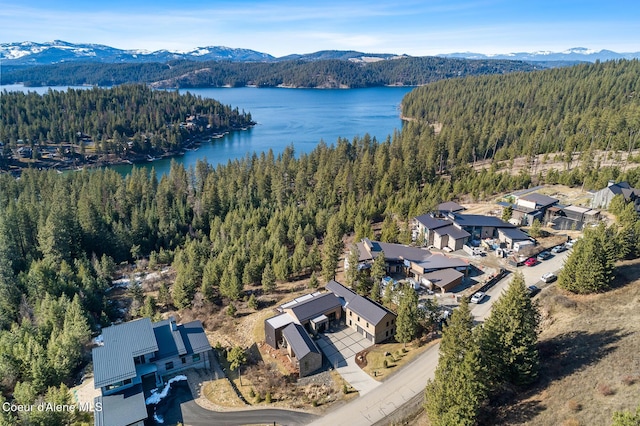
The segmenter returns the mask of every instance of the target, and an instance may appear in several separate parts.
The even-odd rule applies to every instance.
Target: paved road
[[[176,393],[175,403],[170,405],[181,409],[165,413],[166,424],[174,424],[178,422],[194,426],[256,424],[267,424],[275,422],[279,425],[301,425],[305,424],[335,426],[369,426],[377,423],[385,425],[385,418],[405,404],[422,397],[427,380],[434,377],[439,355],[439,344],[436,344],[376,388],[320,418],[312,414],[294,411],[273,409],[248,410],[231,412],[213,412],[202,408],[195,404],[187,387]],[[540,280],[540,276],[547,272],[557,272],[562,266],[568,252],[563,252],[533,267],[522,267],[518,269],[523,273],[527,285],[535,284],[544,287]],[[482,303],[471,307],[476,322],[482,322],[489,314],[491,307],[513,278],[513,274],[509,274],[486,293],[490,296]]]
[[[311,425],[344,426],[368,426],[378,423],[384,424],[384,419],[406,403],[422,396],[428,379],[434,378],[439,354],[439,345],[435,345],[427,350],[419,357],[392,376],[379,387],[366,394],[314,421]],[[568,252],[563,252],[533,267],[520,267],[527,285],[539,284],[540,276],[547,272],[557,272],[562,266]],[[489,297],[481,304],[473,305],[471,310],[475,320],[482,323],[488,315],[492,305],[506,288],[513,278],[513,274],[509,274],[487,292]]]
[[[163,417],[164,424],[173,425],[180,423],[191,426],[230,426],[254,424],[271,424],[275,423],[280,426],[285,425],[304,425],[318,418],[316,415],[292,410],[272,409],[262,409],[218,412],[207,410],[197,405],[193,399],[191,392],[186,382],[176,382],[165,402],[166,412],[161,412],[161,406],[158,413]]]

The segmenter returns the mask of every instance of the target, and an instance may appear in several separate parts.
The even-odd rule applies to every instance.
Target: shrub
[[[271,392],[267,392],[265,396],[265,401],[268,405],[269,404],[273,401],[272,400]]]
[[[251,398],[255,398],[256,395],[254,390],[252,387],[249,392],[249,397]]]
[[[580,403],[573,399],[572,399],[568,401],[567,404],[568,409],[574,412],[577,412],[581,410],[582,409],[582,405]]]
[[[609,385],[604,383],[600,383],[599,385],[598,383],[597,389],[600,394],[604,396],[610,396],[616,393],[615,392]]]
[[[315,398],[313,401],[312,399],[312,405],[313,407],[317,407],[318,406],[318,402]]]
[[[384,368],[388,368],[388,361],[385,359],[383,362]]]
[[[342,388],[343,394],[348,394],[348,386],[345,384],[344,383]]]
[[[627,375],[622,378],[622,383],[628,386],[630,386],[636,383],[637,379],[637,377]]]

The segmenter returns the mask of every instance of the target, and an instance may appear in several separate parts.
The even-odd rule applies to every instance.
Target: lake
[[[213,165],[225,164],[230,160],[242,158],[247,154],[265,152],[272,149],[276,155],[292,144],[296,154],[311,152],[321,139],[331,146],[340,137],[350,139],[367,134],[382,141],[396,129],[401,129],[400,104],[404,96],[412,87],[383,87],[360,89],[298,89],[245,87],[241,88],[213,88],[187,89],[191,93],[206,98],[212,98],[250,113],[257,125],[245,131],[232,132],[219,139],[204,143],[195,151],[188,151],[182,156],[175,157],[176,161],[182,162],[187,167],[194,166],[198,160],[205,159]],[[163,159],[145,164],[139,164],[138,167],[154,167],[159,176],[169,172],[171,159]],[[0,90],[29,90],[44,94],[49,88],[27,88],[15,86],[0,86]],[[123,174],[129,173],[132,166],[123,165],[112,167]],[[62,91],[67,88],[51,88]]]

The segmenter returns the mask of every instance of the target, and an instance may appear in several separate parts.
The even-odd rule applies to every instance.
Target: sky
[[[296,53],[309,53],[321,50],[355,50],[367,53],[390,53],[423,56],[457,52],[471,52],[489,54],[542,51],[560,52],[573,47],[583,47],[595,50],[607,49],[619,52],[640,52],[640,2],[636,0],[426,0],[419,1],[279,0],[272,1],[240,0],[193,0],[183,1],[153,0],[120,0],[92,1],[66,0],[10,1],[0,0],[0,43],[29,41],[40,42],[59,40],[75,43],[96,43],[124,49],[187,51],[206,46],[222,46],[251,49],[278,57]]]

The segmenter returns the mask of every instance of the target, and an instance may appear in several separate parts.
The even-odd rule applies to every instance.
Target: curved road
[[[301,425],[307,424],[319,418],[317,415],[299,411],[278,409],[262,409],[218,412],[205,409],[195,403],[188,385],[184,382],[176,382],[172,388],[169,395],[162,406],[167,408],[167,412],[157,412],[162,415],[165,424],[174,425],[178,423],[193,426],[231,426],[253,424]]]
[[[167,424],[182,422],[187,425],[199,426],[212,425],[267,424],[289,425],[368,426],[376,424],[385,424],[385,418],[406,404],[422,397],[427,381],[434,377],[439,355],[439,344],[436,344],[373,390],[332,411],[321,417],[304,412],[274,409],[249,410],[229,412],[213,412],[200,407],[194,402],[188,389],[182,389],[183,395],[175,395],[182,400],[178,404],[169,404],[173,407],[179,406],[179,410],[172,409],[166,415]],[[560,270],[568,252],[563,252],[533,267],[519,268],[524,273],[526,285],[537,284],[542,287],[547,286],[539,282],[539,278],[543,273]],[[487,292],[488,297],[483,303],[472,306],[472,313],[477,322],[482,322],[489,315],[492,305],[511,281],[513,274],[509,274]]]
[[[383,385],[316,420],[310,425],[345,426],[369,426],[377,423],[386,425],[385,418],[408,402],[421,398],[428,380],[434,378],[439,355],[439,343],[427,350],[416,359],[385,381]],[[546,286],[539,282],[542,274],[552,271],[557,271],[562,268],[567,252],[563,252],[533,267],[518,268],[525,278],[526,285],[536,284],[542,287]],[[487,292],[488,297],[483,303],[471,306],[475,321],[482,322],[489,315],[492,305],[499,297],[511,281],[513,274],[509,274]]]

